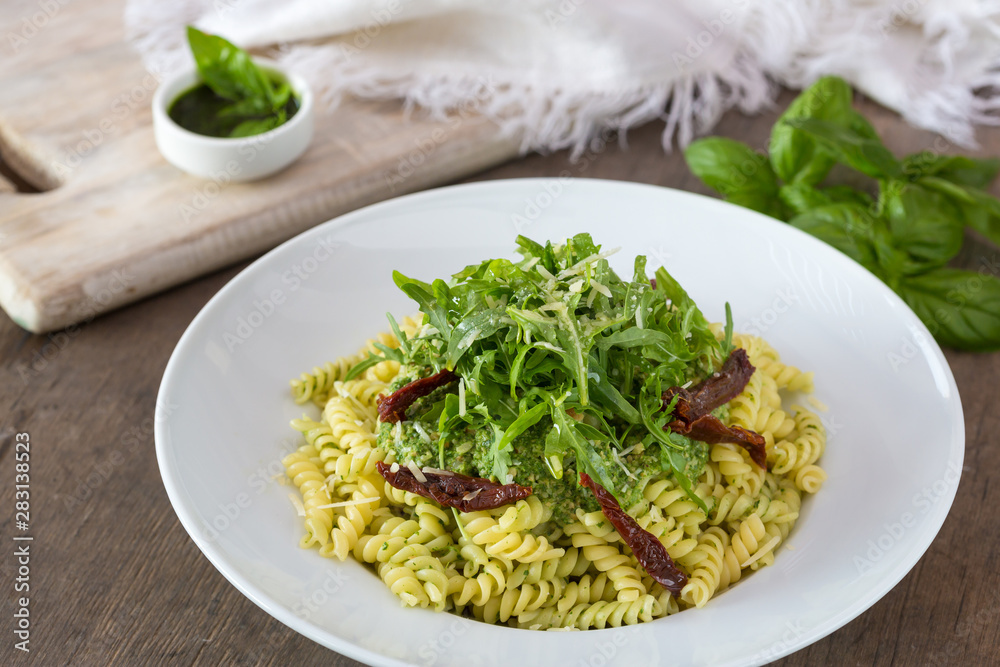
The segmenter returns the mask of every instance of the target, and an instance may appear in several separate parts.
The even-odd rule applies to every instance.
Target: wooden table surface
[[[244,267],[240,265],[199,279],[71,330],[45,336],[30,335],[0,314],[0,516],[0,529],[8,545],[1,565],[0,664],[62,665],[215,664],[321,664],[340,667],[358,664],[300,636],[262,611],[225,580],[191,542],[169,504],[155,461],[152,422],[157,389],[169,355],[186,327],[211,296]],[[1000,382],[1000,353],[974,355],[947,350],[946,355],[956,377],[964,406],[967,434],[965,467],[952,512],[928,552],[899,584],[868,611],[828,637],[777,663],[783,665],[987,665],[1000,661],[1000,483]],[[565,153],[528,157],[476,176],[470,180],[561,175],[628,180],[706,192],[688,172],[680,155],[662,153],[659,122],[629,133],[627,149],[614,143],[590,152],[574,165]],[[31,434],[30,654],[15,650],[12,614],[19,594],[15,592],[14,442],[19,431]],[[863,101],[860,105],[896,152],[941,148],[943,139],[908,127],[893,114]],[[731,112],[715,131],[764,148],[771,125],[791,96],[785,93],[772,112],[751,118]],[[968,238],[960,263],[975,268],[985,259],[996,266],[1000,250]],[[985,154],[1000,154],[1000,130],[982,133]]]

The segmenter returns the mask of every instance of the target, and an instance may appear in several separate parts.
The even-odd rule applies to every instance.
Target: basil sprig
[[[276,81],[255,64],[248,53],[221,37],[205,33],[192,26],[187,26],[188,41],[200,75],[205,84],[219,97],[233,102],[217,111],[217,119],[236,124],[229,133],[230,137],[245,137],[264,133],[285,123],[288,118],[287,105],[293,93],[288,81]]]
[[[734,140],[714,136],[693,142],[684,153],[689,167],[706,184],[722,194],[726,200],[785,221],[837,248],[879,277],[908,303],[940,343],[964,350],[987,351],[1000,349],[1000,280],[989,271],[966,271],[945,267],[961,250],[965,227],[970,227],[1000,246],[1000,201],[984,191],[1000,170],[1000,160],[918,153],[899,159],[887,149],[870,123],[851,106],[852,94],[849,84],[835,76],[821,79],[797,97],[773,127],[767,157]],[[871,180],[868,189],[823,184],[836,164],[858,173],[857,181]]]

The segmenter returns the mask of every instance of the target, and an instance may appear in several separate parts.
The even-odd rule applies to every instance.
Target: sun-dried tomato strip
[[[766,451],[764,438],[755,432],[739,427],[728,427],[710,413],[718,407],[730,401],[742,392],[755,370],[744,349],[738,348],[732,352],[718,372],[691,388],[671,387],[662,395],[665,409],[676,395],[677,401],[672,412],[673,420],[665,426],[672,431],[700,441],[712,444],[723,442],[738,444],[747,450],[752,460],[762,468],[766,468]]]
[[[679,400],[680,413],[676,407],[673,416],[691,422],[733,399],[741,393],[749,381],[755,370],[743,348],[736,348],[728,357],[718,372],[691,388],[686,390],[679,387],[672,387],[663,394],[663,403],[666,408],[675,394],[679,394],[688,403],[683,406]]]
[[[675,564],[658,538],[644,529],[629,515],[623,511],[614,496],[585,473],[581,472],[580,477],[581,484],[589,488],[594,494],[604,514],[631,549],[636,558],[650,576],[675,596],[679,596],[682,589],[687,584],[687,576]]]
[[[398,466],[395,473],[390,466],[380,461],[376,465],[379,474],[393,487],[429,498],[443,506],[456,508],[463,512],[471,512],[492,509],[524,499],[532,494],[532,489],[515,483],[502,485],[483,478],[473,477],[456,473],[448,474],[420,471],[427,481],[421,482],[408,467]]]
[[[387,396],[381,396],[377,398],[377,408],[382,422],[393,423],[401,421],[405,418],[405,411],[418,399],[428,395],[437,388],[458,380],[458,376],[447,368],[436,374],[410,382]]]
[[[748,451],[752,460],[761,468],[766,468],[766,455],[765,440],[761,435],[738,426],[727,427],[719,419],[712,415],[705,415],[688,424],[676,419],[667,425],[671,430],[696,440],[712,444],[723,442],[738,444]]]

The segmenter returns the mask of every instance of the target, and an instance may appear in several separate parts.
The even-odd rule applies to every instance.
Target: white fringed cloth
[[[125,15],[126,32],[152,72],[162,75],[190,63],[183,26],[191,23],[246,48],[277,47],[278,59],[306,77],[333,107],[347,94],[364,98],[397,98],[435,114],[471,106],[498,122],[504,131],[519,137],[525,150],[583,149],[590,138],[605,130],[623,130],[658,117],[664,119],[663,146],[667,150],[710,130],[724,111],[734,107],[750,113],[770,105],[779,84],[801,89],[822,75],[836,74],[917,126],[939,132],[955,145],[973,147],[975,124],[998,124],[1000,104],[1000,0],[186,0],[128,0]]]

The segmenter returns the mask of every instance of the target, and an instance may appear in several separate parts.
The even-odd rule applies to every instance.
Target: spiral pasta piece
[[[320,366],[314,367],[311,372],[303,372],[298,379],[291,379],[290,383],[295,403],[302,404],[312,402],[321,407],[326,401],[334,383],[344,378],[352,367],[362,359],[362,355],[351,355],[338,358],[335,362],[327,362]]]
[[[580,604],[573,608],[567,615],[561,627],[575,627],[580,630],[585,630],[594,628],[601,629],[608,627],[620,627],[624,625],[634,625],[640,622],[646,622],[651,621],[659,606],[655,596],[645,594],[633,600],[600,601],[588,604]]]
[[[750,567],[756,569],[763,565],[773,563],[773,550],[780,541],[780,537],[768,535],[763,523],[758,515],[753,514],[741,523],[731,539],[730,548],[742,568]]]
[[[572,543],[574,547],[580,548],[585,558],[590,561],[599,572],[606,573],[618,595],[618,599],[627,600],[635,600],[648,592],[642,581],[642,576],[632,564],[632,558],[602,538],[590,534],[578,522],[567,527],[566,532],[572,535]]]

